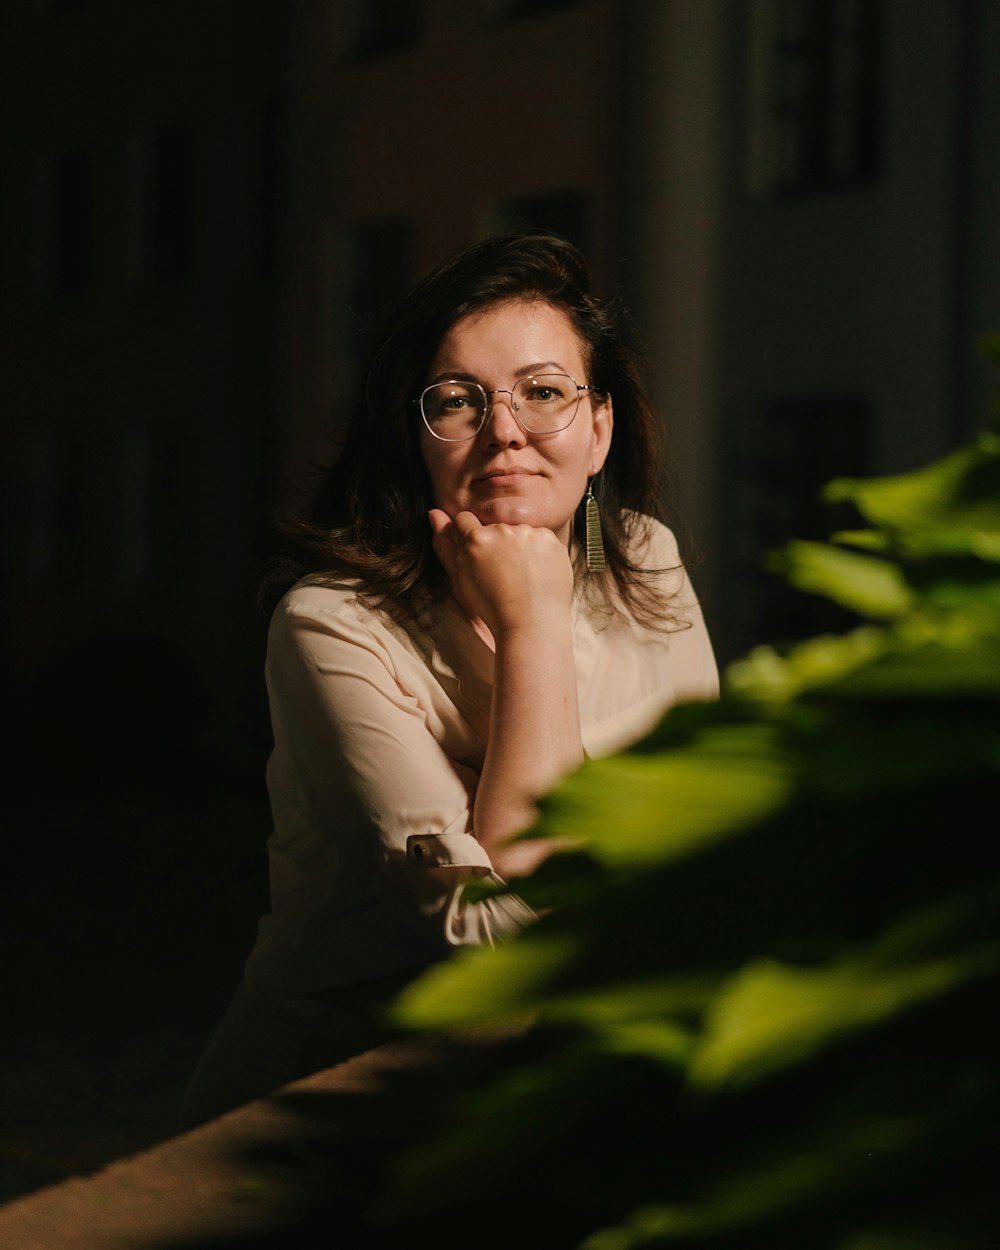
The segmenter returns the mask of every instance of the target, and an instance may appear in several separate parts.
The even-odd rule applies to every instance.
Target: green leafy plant
[[[397,1021],[408,1031],[508,1028],[512,1039],[475,1085],[463,1087],[430,1132],[394,1157],[371,1213],[374,1226],[391,1236],[450,1226],[478,1244],[621,1250],[657,1245],[755,1250],[980,1250],[1000,1244],[1000,1219],[994,1194],[1000,1108],[996,998],[1000,971],[1000,884],[996,806],[1000,753],[1000,436],[988,433],[931,466],[899,477],[831,482],[829,499],[852,502],[868,526],[820,543],[794,542],[773,558],[775,571],[801,590],[828,596],[858,616],[856,628],[787,649],[759,648],[726,670],[719,702],[676,707],[632,750],[586,764],[545,799],[532,835],[583,839],[581,849],[555,856],[518,890],[544,917],[495,951],[467,951],[424,976],[396,1004]]]

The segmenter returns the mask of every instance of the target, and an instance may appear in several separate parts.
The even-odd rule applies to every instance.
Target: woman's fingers
[[[469,611],[483,619],[494,631],[508,624],[522,624],[568,607],[572,597],[572,569],[568,551],[549,529],[505,524],[483,525],[471,511],[458,512],[451,520],[438,508],[429,513],[435,551],[448,573],[454,591]]]
[[[478,530],[485,528],[473,512],[465,510],[457,513],[452,522],[458,533],[464,537]]]
[[[433,532],[436,534],[442,533],[450,524],[450,519],[447,514],[441,508],[432,508],[428,514],[430,524]]]
[[[457,574],[457,561],[455,545],[452,529],[453,522],[443,510],[435,508],[430,510],[428,515],[432,533],[432,544],[435,552],[445,569],[453,585],[455,585]]]

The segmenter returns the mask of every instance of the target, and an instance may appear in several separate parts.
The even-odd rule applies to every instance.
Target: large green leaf
[[[801,590],[821,594],[860,615],[877,618],[895,618],[912,609],[915,604],[915,597],[898,566],[887,560],[860,554],[826,544],[798,541],[789,544],[771,557],[770,566]]]
[[[743,659],[732,662],[724,674],[725,691],[747,701],[764,703],[792,700],[810,691],[828,687],[856,670],[864,669],[887,652],[892,647],[892,638],[885,630],[873,625],[865,625],[842,636],[823,636],[805,641],[785,655],[770,646],[758,646]]]
[[[447,961],[432,967],[397,998],[392,1007],[393,1018],[402,1028],[434,1029],[464,1026],[481,1021],[516,1017],[530,1011],[543,999],[547,986],[561,971],[574,963],[581,940],[571,935],[555,936],[530,929],[519,937],[493,948],[464,948]]]
[[[987,560],[1000,560],[1000,436],[985,433],[977,442],[913,473],[867,480],[839,479],[830,483],[825,494],[833,502],[851,500],[867,518],[886,530],[903,553],[920,555],[970,553]]]
[[[993,1250],[981,1196],[992,1192],[998,1093],[995,1075],[996,1031],[983,1009],[1000,974],[997,861],[990,805],[1000,757],[1000,438],[990,435],[928,469],[896,478],[831,484],[830,498],[853,499],[873,529],[842,535],[839,547],[795,542],[781,558],[793,582],[879,622],[786,649],[760,648],[725,671],[720,701],[676,708],[629,751],[584,765],[543,800],[533,836],[571,837],[578,850],[555,856],[519,889],[546,914],[535,926],[492,950],[462,952],[422,976],[398,1001],[396,1021],[413,1029],[524,1029],[523,1062],[470,1090],[443,1134],[417,1148],[410,1175],[418,1201],[432,1201],[436,1229],[471,1219],[499,1183],[509,1222],[532,1237],[521,1189],[564,1195],[590,1235],[586,1250],[621,1250],[657,1244],[732,1250],[967,1250]],[[489,1226],[487,1243],[498,1246],[506,1231]]]
[[[466,949],[426,973],[399,996],[393,1005],[393,1018],[401,1026],[418,1030],[460,1027],[492,1021],[533,1019],[542,1008],[548,1021],[574,1023],[593,1030],[603,1030],[614,1025],[678,1017],[687,1020],[704,1009],[718,985],[719,975],[698,970],[670,976],[593,981],[580,986],[580,970],[587,957],[590,934],[554,932],[542,925],[493,949]]]
[[[689,1079],[699,1087],[746,1084],[789,1064],[797,1063],[841,1036],[872,1026],[923,1000],[952,991],[971,979],[1000,974],[1000,937],[990,941],[976,934],[953,949],[948,937],[966,921],[978,928],[982,900],[977,896],[940,903],[897,922],[872,946],[819,967],[796,967],[770,960],[755,961],[737,972],[711,1002],[689,1066]]]
[[[829,683],[826,693],[834,697],[866,699],[892,697],[896,698],[995,699],[1000,695],[1000,636],[978,636],[977,623],[967,620],[954,620],[944,624],[926,621],[906,622],[890,647],[868,665],[843,674],[837,681]]]
[[[865,699],[941,697],[996,697],[1000,692],[1000,617],[989,611],[981,615],[960,613],[944,617],[916,613],[890,628],[866,625],[841,636],[823,636],[805,641],[783,654],[770,647],[759,647],[729,666],[725,675],[725,691],[744,700],[764,703],[785,702],[820,693],[825,696]]]
[[[577,840],[596,861],[614,868],[658,865],[684,857],[705,844],[736,835],[779,810],[789,798],[793,777],[772,730],[766,725],[722,725],[705,731],[693,744],[655,757],[642,752],[626,753],[587,763],[541,803],[541,822],[547,835]]]

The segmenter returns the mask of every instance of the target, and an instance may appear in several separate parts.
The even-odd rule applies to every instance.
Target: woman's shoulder
[[[670,571],[679,569],[682,564],[676,537],[672,529],[654,517],[639,513],[626,511],[623,515],[629,542],[628,550],[629,558],[640,568],[659,571]]]
[[[320,574],[312,574],[301,579],[286,590],[275,607],[274,614],[275,618],[317,615],[328,615],[332,613],[353,615],[359,612],[358,596],[359,586],[353,581]]]
[[[318,574],[314,574],[301,579],[286,591],[275,606],[270,619],[269,634],[272,641],[279,636],[311,631],[353,635],[359,633],[378,632],[381,620],[380,614],[365,604],[359,594],[360,588],[356,581]]]
[[[642,599],[638,614],[629,609],[622,609],[622,614],[633,628],[643,630],[652,629],[657,633],[687,629],[698,612],[698,604],[674,530],[653,516],[634,512],[624,512],[623,527],[626,538],[626,557],[633,569],[632,577]]]
[[[329,575],[313,574],[300,580],[285,592],[272,613],[268,631],[269,650],[290,642],[298,648],[304,645],[360,645],[370,650],[397,652],[400,647],[412,650],[414,634],[420,634],[418,623],[410,618],[399,606],[388,602],[373,603],[358,580]],[[305,643],[311,637],[313,644]]]

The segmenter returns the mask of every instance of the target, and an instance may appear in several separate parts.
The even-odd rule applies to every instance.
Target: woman
[[[614,752],[640,737],[676,701],[714,697],[719,685],[712,649],[671,533],[655,519],[661,482],[659,422],[609,308],[595,299],[583,258],[563,240],[531,233],[482,239],[441,265],[401,303],[375,351],[341,454],[326,475],[309,517],[289,531],[288,589],[271,618],[266,671],[274,740],[267,776],[275,829],[269,841],[272,908],[263,920],[240,987],[188,1090],[181,1123],[196,1123],[385,1040],[379,1010],[414,975],[458,945],[493,943],[530,924],[534,914],[512,894],[470,903],[462,887],[472,877],[515,878],[529,873],[555,848],[543,839],[509,842],[534,820],[536,799],[590,756]]]

